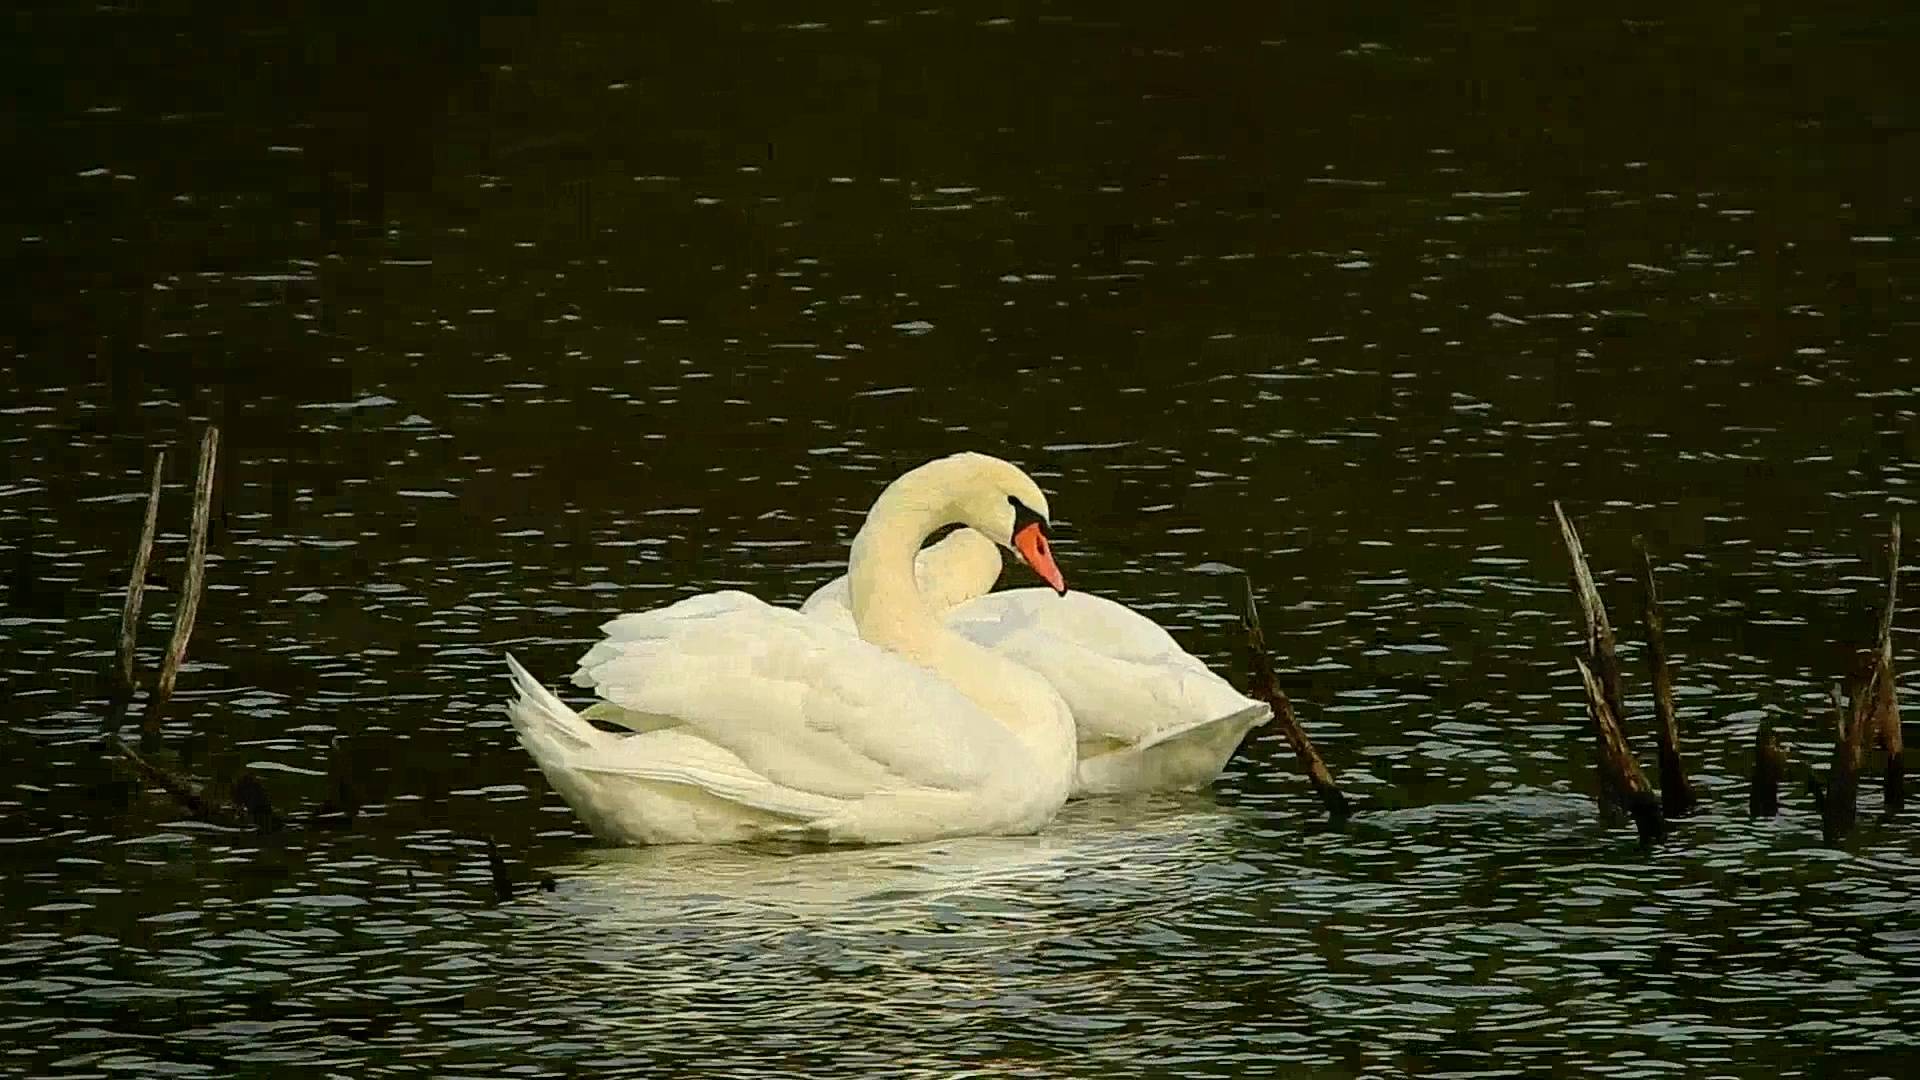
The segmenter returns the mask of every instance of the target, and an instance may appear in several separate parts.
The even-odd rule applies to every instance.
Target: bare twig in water
[[[1588,699],[1589,713],[1595,724],[1601,751],[1599,763],[1605,782],[1622,794],[1627,811],[1632,816],[1642,844],[1651,844],[1666,835],[1666,825],[1659,801],[1652,791],[1621,730],[1617,716],[1606,699],[1604,689],[1587,663],[1576,656],[1576,662]]]
[[[192,816],[200,820],[212,820],[213,811],[205,796],[204,787],[190,777],[165,768],[146,759],[125,741],[116,736],[111,741],[114,747],[135,769],[142,777],[161,789]]]
[[[497,902],[505,902],[514,898],[515,886],[504,859],[493,837],[490,835],[486,837],[487,854],[492,884]]]
[[[1639,555],[1649,656],[1658,725],[1656,729],[1661,782],[1660,789],[1663,816],[1669,819],[1687,816],[1696,808],[1698,799],[1687,775],[1678,748],[1677,718],[1667,654],[1664,643],[1664,627],[1652,561],[1643,540],[1636,536],[1635,543]]]
[[[134,556],[122,613],[108,724],[110,730],[117,729],[124,718],[136,690],[136,642],[148,568],[156,532],[157,514],[166,455],[164,449],[157,454],[153,467],[142,532]]]
[[[1245,578],[1245,598],[1242,620],[1247,639],[1251,692],[1270,706],[1283,734],[1301,762],[1313,787],[1333,820],[1340,821],[1350,816],[1350,805],[1298,720],[1289,699],[1279,685],[1271,656],[1266,646],[1250,578]]]
[[[251,771],[242,771],[226,793],[218,793],[183,773],[176,771],[143,756],[123,739],[114,736],[111,744],[142,777],[162,790],[193,818],[214,824],[230,826],[250,826],[263,830],[273,828],[278,822],[263,783]]]
[[[203,434],[194,497],[187,570],[176,612],[173,630],[166,655],[143,720],[143,729],[149,734],[157,733],[162,724],[193,629],[204,586],[205,556],[214,472],[218,443],[218,429],[210,425]]]
[[[1581,611],[1586,660],[1600,687],[1602,700],[1617,723],[1624,714],[1620,665],[1617,656],[1614,635],[1577,532],[1556,500],[1552,507],[1573,568],[1575,596]],[[1603,736],[1596,735],[1596,743],[1599,810],[1603,820],[1616,820],[1619,812],[1631,812],[1629,793],[1613,785],[1613,773],[1606,764],[1608,750]]]
[[[1758,817],[1771,817],[1777,815],[1779,803],[1779,785],[1785,773],[1786,757],[1776,738],[1770,722],[1763,721],[1757,731],[1754,752],[1754,761],[1749,798],[1749,814]]]
[[[142,753],[114,733],[109,744],[140,778],[160,789],[192,817],[215,824],[271,829],[280,825],[265,784],[249,770],[242,770],[231,782],[201,783],[179,766],[169,765]],[[156,735],[181,668],[205,586],[205,555],[219,442],[218,428],[209,425],[202,437],[189,538],[188,566],[176,612],[173,633],[142,723],[143,736]],[[163,450],[154,462],[141,537],[135,555],[122,614],[120,638],[113,675],[115,686],[110,725],[117,730],[135,688],[135,650],[141,603],[155,536],[165,457]]]
[[[328,768],[329,795],[319,812],[320,819],[351,829],[361,805],[360,793],[356,782],[351,742],[347,736],[339,735],[331,740]]]
[[[265,785],[251,770],[242,770],[234,780],[228,793],[231,806],[249,823],[263,831],[275,828],[280,823],[273,810],[270,797]]]

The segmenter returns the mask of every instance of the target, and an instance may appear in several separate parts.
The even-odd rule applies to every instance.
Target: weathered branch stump
[[[1859,774],[1864,769],[1867,752],[1876,741],[1887,749],[1888,757],[1884,778],[1886,815],[1896,814],[1904,802],[1904,753],[1894,683],[1891,631],[1896,609],[1901,537],[1900,523],[1897,515],[1890,525],[1888,588],[1866,672],[1856,681],[1845,705],[1835,690],[1836,727],[1834,748],[1825,782],[1809,777],[1809,784],[1822,820],[1823,835],[1830,845],[1843,841],[1858,824],[1857,794]]]
[[[1786,756],[1776,738],[1770,722],[1763,721],[1757,730],[1754,751],[1754,760],[1749,793],[1749,814],[1756,817],[1773,817],[1779,812],[1779,787],[1786,770]]]
[[[1617,720],[1624,715],[1621,670],[1617,655],[1614,635],[1577,532],[1556,500],[1552,505],[1562,538],[1572,565],[1574,594],[1580,610],[1586,660],[1610,715]],[[1606,766],[1608,751],[1604,734],[1597,729],[1595,746],[1598,809],[1603,821],[1611,822],[1631,813],[1629,793],[1617,785],[1616,774]]]
[[[1902,545],[1901,522],[1897,513],[1891,520],[1889,536],[1887,599],[1881,618],[1874,657],[1874,705],[1879,741],[1887,756],[1883,778],[1884,812],[1888,818],[1897,814],[1904,808],[1904,743],[1898,706],[1892,643],[1892,627],[1897,605],[1897,587]]]
[[[1863,711],[1871,699],[1868,683],[1864,682],[1854,691],[1852,705],[1843,704],[1838,688],[1833,691],[1835,718],[1835,741],[1825,782],[1809,775],[1808,781],[1822,822],[1823,838],[1830,844],[1837,844],[1850,834],[1857,824],[1857,797],[1858,775],[1863,759],[1869,725]]]
[[[1600,749],[1599,769],[1612,789],[1621,794],[1627,812],[1634,822],[1641,844],[1650,845],[1665,837],[1667,829],[1659,798],[1654,794],[1628,744],[1615,714],[1596,675],[1582,658],[1576,657],[1575,661],[1587,694],[1590,716],[1595,723]]]

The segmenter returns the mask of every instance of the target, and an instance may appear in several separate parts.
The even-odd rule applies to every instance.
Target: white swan
[[[1072,715],[1044,678],[946,629],[921,597],[913,572],[915,554],[932,531],[960,522],[1015,550],[1058,591],[1065,587],[1046,543],[1047,501],[1031,479],[1005,461],[973,453],[932,461],[898,478],[877,498],[853,544],[848,578],[858,636],[735,591],[700,595],[654,611],[620,616],[602,627],[608,637],[583,656],[573,681],[604,699],[588,715],[629,729],[631,733],[605,733],[561,702],[508,657],[518,698],[508,709],[521,741],[556,789],[599,837],[627,843],[714,842],[788,838],[843,842],[902,842],[960,835],[1034,832],[1048,822],[1067,797],[1076,770]]]
[[[920,552],[916,569],[926,596],[949,598],[952,606],[944,612],[948,628],[1044,676],[1069,705],[1078,728],[1078,763],[1074,795],[1091,795],[1153,790],[1200,789],[1213,781],[1250,730],[1271,719],[1271,707],[1244,696],[1179,645],[1158,624],[1120,604],[1079,590],[1058,598],[1039,588],[989,593],[1001,569],[999,548],[988,537],[962,528]],[[845,576],[820,587],[802,606],[802,612],[850,632],[854,629]]]

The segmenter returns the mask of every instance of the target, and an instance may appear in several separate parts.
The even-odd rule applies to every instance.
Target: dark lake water
[[[0,1073],[73,1076],[1049,1075],[1909,1077],[1920,1073],[1920,814],[1880,824],[1876,781],[1854,842],[1826,848],[1799,769],[1827,761],[1827,690],[1872,633],[1887,516],[1920,496],[1914,14],[1776,17],[1759,7],[1650,20],[1479,20],[1364,12],[1253,17],[1173,4],[904,9],[735,3],[558,20],[425,5],[369,23],[296,4],[290,21],[200,21],[152,5],[32,7],[1,41],[0,204],[0,546],[9,585],[0,631]],[[1147,611],[1223,670],[1240,663],[1229,564],[1253,574],[1287,689],[1362,813],[1330,829],[1276,732],[1263,728],[1209,795],[1075,804],[1038,837],[804,853],[596,847],[515,744],[503,713],[505,648],[557,684],[607,616],[726,586],[793,603],[839,570],[858,517],[887,478],[929,457],[967,447],[1020,461],[1048,488],[1069,580]],[[167,742],[196,746],[196,770],[252,768],[286,807],[324,798],[327,746],[350,734],[372,801],[352,831],[260,834],[207,827],[125,784],[97,741],[118,612],[152,450],[171,450],[158,570],[178,580],[197,433],[214,421],[227,441],[206,598]],[[1634,728],[1650,748],[1630,538],[1644,533],[1660,564],[1682,721],[1705,807],[1652,853],[1596,822],[1555,497],[1577,518],[1623,639]],[[1745,817],[1749,746],[1771,718],[1797,761],[1781,818]],[[484,836],[519,877],[555,885],[496,900]],[[142,663],[155,665],[176,594],[149,598]],[[1893,642],[1911,703],[1920,623],[1903,612]]]

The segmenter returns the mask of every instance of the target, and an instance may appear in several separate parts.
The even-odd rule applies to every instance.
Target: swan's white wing
[[[989,594],[959,606],[948,615],[950,628],[1044,675],[1072,708],[1084,755],[1100,751],[1104,742],[1144,749],[1190,729],[1259,707],[1178,645],[1162,626],[1122,605],[1081,591],[1058,596],[1046,589],[1021,589]]]
[[[1001,624],[1001,633],[1022,629],[1039,629],[1082,643],[1086,648],[1117,659],[1152,661],[1172,655],[1191,659],[1168,632],[1152,620],[1119,603],[1084,591],[1072,591],[1060,596],[1045,588],[1022,588],[988,594],[954,608],[949,614],[949,622],[985,622]]]
[[[747,773],[801,793],[845,799],[908,789],[970,791],[1023,769],[1024,755],[1008,729],[934,674],[828,624],[763,602],[742,593],[719,593],[696,597],[657,611],[624,615],[603,626],[608,637],[585,654],[573,680],[616,706],[645,718],[653,730],[680,728],[738,760]]]

